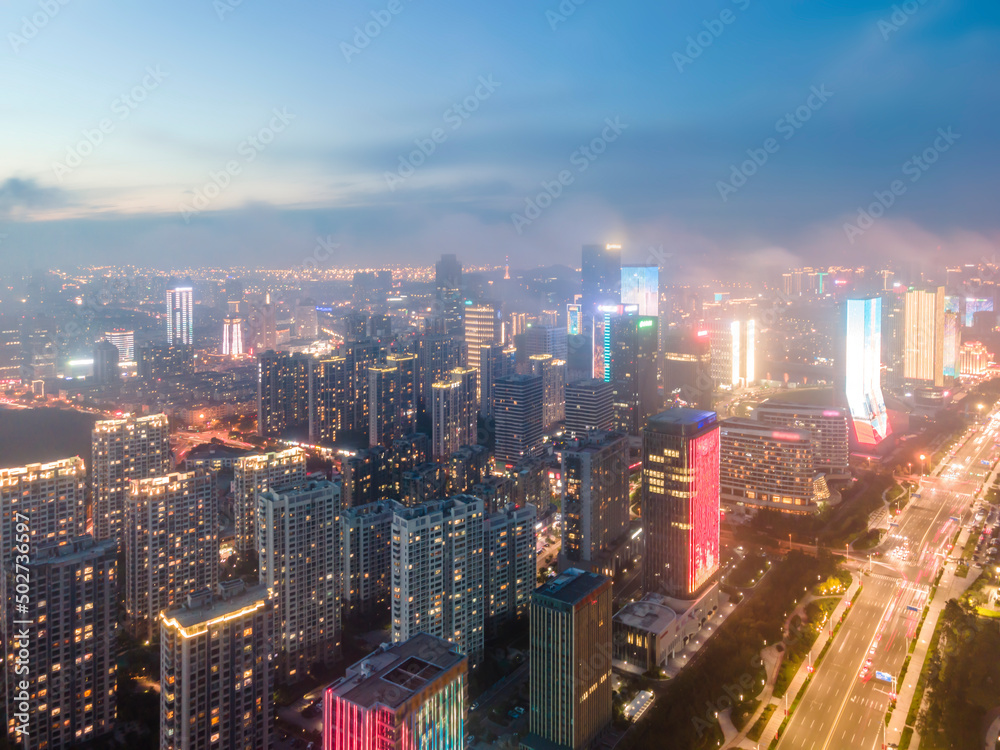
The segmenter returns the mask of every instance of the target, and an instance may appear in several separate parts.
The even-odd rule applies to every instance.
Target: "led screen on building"
[[[974,324],[974,317],[976,312],[993,312],[993,298],[966,298],[965,318],[964,323],[965,327],[972,327]]]
[[[658,317],[659,304],[659,268],[655,266],[621,266],[621,300],[624,305],[638,305],[638,315]]]
[[[857,441],[863,445],[876,445],[886,438],[890,432],[885,403],[880,385],[881,329],[881,297],[863,299],[850,299],[846,301],[845,389]]]
[[[690,470],[694,479],[691,493],[689,515],[691,525],[688,569],[689,593],[699,590],[715,572],[719,564],[720,524],[720,430],[715,429],[694,439],[689,450]]]

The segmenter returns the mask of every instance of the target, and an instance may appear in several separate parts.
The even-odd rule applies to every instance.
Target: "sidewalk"
[[[897,703],[886,730],[886,742],[899,742],[916,690],[916,686],[924,665],[933,635],[940,615],[949,600],[959,597],[978,576],[980,572],[979,567],[970,567],[969,575],[965,578],[959,578],[954,575],[956,563],[948,563],[926,617],[916,639],[916,646],[911,656],[903,684],[899,688]],[[914,733],[910,745],[911,750],[916,750],[919,746],[919,737],[914,726]]]
[[[754,716],[747,722],[746,729],[726,746],[734,748],[749,748],[761,743],[770,743],[785,718],[784,710],[786,698],[789,704],[794,700],[809,674],[807,670],[802,667],[810,662],[814,664],[825,646],[833,638],[830,634],[834,626],[848,612],[848,606],[861,584],[861,574],[860,569],[851,570],[854,580],[831,615],[826,637],[818,637],[810,652],[810,656],[800,666],[783,697],[779,699],[773,697],[774,684],[778,674],[779,661],[769,678],[761,697],[761,704]],[[758,743],[751,743],[745,736],[768,704],[773,704],[777,706],[764,730]]]

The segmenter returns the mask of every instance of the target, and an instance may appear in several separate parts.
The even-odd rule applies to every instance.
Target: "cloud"
[[[21,217],[36,209],[48,209],[64,205],[68,202],[65,192],[57,188],[44,186],[33,179],[27,179],[12,177],[0,184],[0,217],[7,218]]]

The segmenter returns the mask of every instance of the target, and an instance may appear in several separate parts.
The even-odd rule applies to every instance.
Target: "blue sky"
[[[310,254],[320,235],[339,241],[343,255],[329,262],[430,262],[441,252],[457,252],[466,262],[578,263],[581,243],[622,240],[636,261],[658,246],[685,265],[713,268],[723,256],[734,274],[797,262],[851,263],[881,254],[922,259],[990,256],[998,236],[996,139],[1000,8],[987,2],[864,2],[732,0],[688,3],[530,0],[467,4],[412,0],[337,3],[187,0],[125,4],[99,0],[12,0],[0,8],[0,124],[4,143],[0,185],[0,257],[24,264],[129,262],[163,267],[178,264],[291,266]],[[853,235],[844,227],[899,178],[906,187],[871,227]],[[928,148],[935,160],[912,182],[904,165]],[[533,218],[527,202],[544,190],[560,193]],[[954,133],[942,151],[938,130]],[[366,42],[355,29],[379,32]],[[766,163],[742,165],[765,152]]]

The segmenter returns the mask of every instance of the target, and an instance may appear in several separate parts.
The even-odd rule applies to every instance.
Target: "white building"
[[[91,471],[93,506],[93,535],[97,540],[110,539],[120,542],[123,528],[125,507],[131,488],[131,481],[164,475],[170,472],[170,431],[168,418],[163,413],[149,416],[97,421],[92,431],[92,462]]]
[[[777,428],[805,429],[810,432],[814,458],[814,467],[816,471],[825,473],[828,477],[849,477],[849,455],[850,417],[846,407],[829,405],[832,400],[831,391],[815,391],[799,393],[803,398],[795,403],[781,399],[770,399],[760,404],[755,412],[757,420],[765,425]],[[817,397],[817,403],[806,403],[809,393]]]
[[[274,746],[274,612],[265,586],[246,588],[242,581],[234,580],[221,584],[216,592],[205,590],[188,596],[181,605],[161,613],[159,618],[161,667],[160,718],[160,750],[271,750]]]
[[[330,665],[339,657],[341,632],[341,599],[343,588],[340,485],[322,480],[282,492],[271,490],[260,493],[258,497],[257,541],[260,582],[267,586],[275,605],[275,634],[280,677],[294,683],[305,676],[310,666],[317,662]]]

